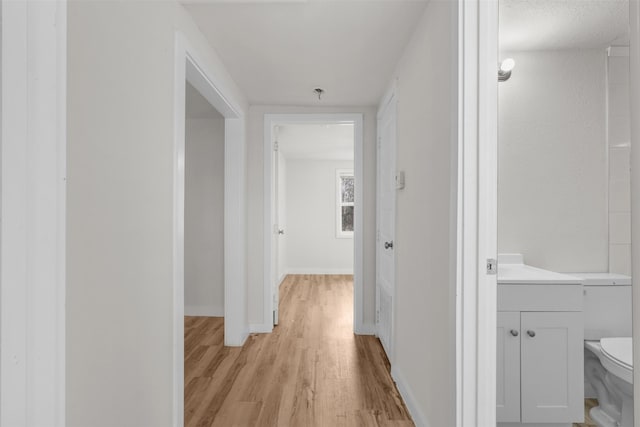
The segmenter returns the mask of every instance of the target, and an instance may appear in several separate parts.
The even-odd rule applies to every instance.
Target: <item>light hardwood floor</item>
[[[281,286],[280,323],[271,334],[252,334],[242,348],[223,347],[223,320],[219,318],[185,317],[185,426],[248,427],[259,426],[324,427],[353,426],[408,427],[414,425],[389,373],[389,364],[377,337],[353,335],[353,290],[352,276],[290,275]]]
[[[575,423],[574,422],[573,427],[597,427],[594,421],[590,419],[589,412],[593,407],[598,406],[598,401],[595,399],[585,399],[585,419],[584,423]]]

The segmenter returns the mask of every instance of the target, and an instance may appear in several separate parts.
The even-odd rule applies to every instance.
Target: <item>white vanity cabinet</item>
[[[573,422],[582,422],[584,413],[583,341],[582,284],[498,284],[498,289],[497,339],[497,421],[501,427],[514,426],[571,426]]]

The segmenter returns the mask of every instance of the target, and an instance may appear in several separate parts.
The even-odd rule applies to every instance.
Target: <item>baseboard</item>
[[[287,271],[287,274],[293,274],[316,275],[353,275],[353,268],[341,269],[312,268],[292,268]]]
[[[286,278],[289,273],[287,272],[283,274],[282,274],[280,278],[279,277],[278,286],[280,286]]]
[[[431,427],[423,413],[420,409],[414,396],[404,377],[398,369],[394,366],[392,366],[391,373],[392,377],[395,382],[399,392],[413,420],[416,427]]]
[[[184,311],[184,315],[187,316],[210,317],[224,317],[224,309],[220,307],[210,306],[189,306],[185,305]]]
[[[236,341],[232,339],[226,340],[227,337],[225,337],[225,341],[224,345],[226,346],[235,347],[242,347],[246,341],[249,335],[249,332],[245,332],[240,335],[238,341]]]
[[[250,324],[249,327],[249,332],[252,333],[271,333],[273,330],[273,325],[271,324]]]
[[[355,331],[355,334],[360,335],[376,335],[376,329],[375,324],[367,323],[358,326]]]
[[[525,424],[516,422],[506,423],[501,423],[499,422],[495,425],[498,427],[571,427],[575,424],[571,423],[527,423]],[[591,425],[593,424],[588,424]]]

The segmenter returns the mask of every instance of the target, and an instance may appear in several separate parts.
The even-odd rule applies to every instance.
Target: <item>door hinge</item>
[[[489,275],[496,275],[497,273],[497,263],[496,259],[490,258],[486,260],[486,273]]]
[[[379,314],[380,316],[379,308],[377,311],[376,309],[376,314],[375,323],[378,324],[379,322],[379,316],[380,318]]]
[[[278,150],[279,146],[278,141],[275,141],[273,144],[273,149],[276,153]]]
[[[376,236],[377,241],[380,241],[380,231],[378,228]]]

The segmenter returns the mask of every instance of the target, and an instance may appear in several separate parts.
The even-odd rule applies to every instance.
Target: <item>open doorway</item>
[[[358,334],[362,323],[362,198],[362,116],[358,114],[295,114],[291,115],[266,115],[265,122],[265,211],[271,214],[265,216],[265,313],[273,313],[273,325],[279,321],[279,286],[287,274],[322,274],[353,275],[353,330]]]
[[[187,83],[186,90],[185,165],[185,262],[184,293],[185,317],[224,317],[224,143],[225,127],[224,118],[191,84]]]
[[[276,278],[278,290],[285,280],[305,283],[314,280],[314,276],[328,276],[330,282],[353,281],[355,189],[354,166],[354,123],[285,124],[275,125],[273,132],[275,139],[273,170],[274,184],[274,214],[277,230],[274,247]],[[274,324],[278,324],[279,308],[275,306]]]
[[[189,425],[192,409],[202,398],[191,392],[201,378],[204,368],[214,359],[223,348],[224,340],[224,184],[225,119],[194,86],[187,82],[185,105],[185,162],[184,235],[184,394],[185,424]]]
[[[241,346],[248,335],[246,312],[245,198],[245,120],[241,102],[228,90],[220,89],[223,85],[212,71],[217,67],[206,57],[201,57],[182,34],[176,33],[174,88],[174,172],[173,193],[174,197],[173,246],[174,295],[173,302],[173,383],[174,425],[182,425],[184,421],[185,404],[185,314],[224,314],[224,325],[219,328],[224,341],[219,346]],[[207,283],[203,289],[185,289],[185,281],[196,278]],[[201,150],[217,158],[201,159]],[[186,171],[189,163],[196,166],[195,171]],[[212,284],[213,277],[222,282],[222,286]],[[215,145],[207,145],[207,141],[217,141]],[[193,101],[186,111],[188,98]],[[200,300],[205,295],[209,300]]]
[[[573,427],[613,425],[627,427],[633,426],[631,253],[629,11],[629,2],[558,2],[542,0],[535,5],[505,1],[499,2],[499,32],[500,62],[498,100],[498,176],[497,421],[499,426],[515,423],[556,423]],[[609,369],[612,363],[625,367],[617,370]],[[551,9],[554,25],[548,25]]]

